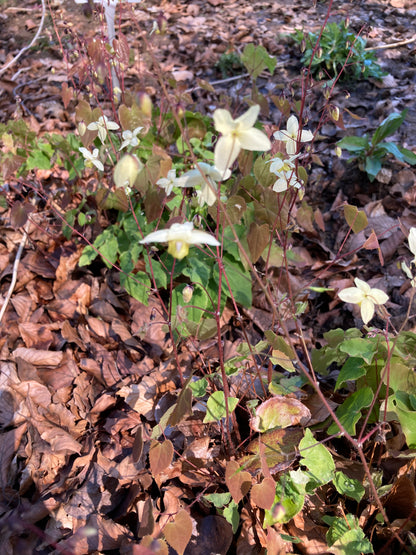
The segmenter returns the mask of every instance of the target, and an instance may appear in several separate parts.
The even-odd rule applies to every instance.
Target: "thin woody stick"
[[[28,232],[31,221],[28,219],[23,229],[23,233],[22,238],[20,242],[14,263],[13,268],[12,275],[12,279],[6,296],[3,304],[0,310],[0,324],[1,322],[6,310],[15,286],[16,285],[18,268],[24,247],[28,236]]]
[[[416,35],[409,39],[391,44],[387,44],[373,47],[369,47],[364,49],[366,51],[371,51],[375,50],[388,49],[397,47],[409,44],[416,41]]]

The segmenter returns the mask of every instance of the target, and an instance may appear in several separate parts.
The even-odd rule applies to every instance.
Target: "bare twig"
[[[23,234],[16,255],[13,267],[12,275],[12,279],[6,296],[3,304],[0,310],[0,324],[6,310],[15,286],[17,279],[17,273],[19,265],[23,250],[25,246],[28,234],[29,227],[31,222],[30,219],[28,219],[23,229]]]
[[[372,47],[368,47],[363,50],[367,51],[371,51],[375,50],[388,49],[406,45],[412,43],[416,41],[416,35],[411,38],[406,40],[394,43],[376,46]]]
[[[23,53],[31,47],[35,43],[39,36],[42,30],[44,23],[46,12],[46,5],[45,0],[41,0],[42,2],[42,11],[41,20],[37,31],[30,44],[22,48],[15,57],[6,64],[0,69],[0,76],[19,59]]]

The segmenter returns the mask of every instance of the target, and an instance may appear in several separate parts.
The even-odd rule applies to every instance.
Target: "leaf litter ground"
[[[42,199],[37,201],[14,292],[0,331],[1,375],[0,417],[1,553],[140,553],[137,539],[163,531],[175,543],[175,529],[166,528],[170,515],[179,514],[184,531],[190,523],[180,509],[187,506],[192,517],[193,535],[185,554],[260,553],[261,544],[272,552],[326,553],[326,539],[321,517],[338,499],[329,487],[324,500],[311,495],[304,509],[283,529],[261,529],[259,508],[242,501],[241,524],[237,532],[203,500],[203,494],[243,490],[245,480],[256,484],[255,471],[225,485],[226,457],[220,425],[203,423],[203,414],[181,393],[172,349],[164,327],[155,317],[162,309],[154,298],[147,308],[123,293],[116,271],[107,271],[100,263],[83,270],[76,266],[83,246],[62,236],[62,211],[79,203],[76,193],[67,191],[66,206],[55,207],[50,200],[58,190],[67,189],[67,174],[58,168],[35,172],[34,181],[41,184]],[[358,271],[371,285],[389,292],[402,288],[404,295],[392,296],[387,307],[399,328],[407,312],[405,280],[396,262],[407,253],[401,228],[416,225],[416,196],[415,171],[396,162],[388,162],[383,180],[370,183],[357,168],[333,157],[334,143],[346,133],[329,124],[322,129],[317,148],[322,165],[312,166],[306,198],[311,209],[300,206],[296,215],[295,258],[283,279],[300,298],[308,283],[336,289],[350,285],[349,271]],[[299,0],[288,2],[197,0],[193,2],[144,2],[136,16],[146,29],[160,14],[168,21],[167,34],[158,38],[157,55],[164,71],[173,73],[185,95],[192,95],[193,109],[210,114],[225,93],[238,103],[250,89],[244,77],[219,84],[213,93],[195,86],[196,80],[216,81],[222,78],[213,66],[228,48],[241,52],[247,42],[262,43],[280,64],[272,78],[259,78],[262,91],[285,91],[300,72],[299,55],[282,35],[298,28],[317,31],[327,6]],[[0,79],[2,120],[24,117],[36,132],[66,132],[73,127],[72,105],[65,109],[61,95],[62,83],[67,81],[67,69],[49,19],[37,47],[29,51]],[[333,101],[359,117],[343,117],[349,133],[372,131],[390,112],[409,109],[406,121],[395,139],[406,148],[415,149],[415,44],[379,51],[379,61],[389,75],[384,84],[362,82],[338,89]],[[349,19],[357,32],[365,21],[371,24],[369,46],[405,41],[415,34],[416,3],[404,0],[377,1],[354,4],[335,1],[331,19]],[[401,434],[391,434],[385,445],[370,443],[367,448],[368,457],[382,472],[384,481],[395,485],[384,502],[391,521],[408,517],[415,502],[415,468]],[[2,65],[30,39],[39,22],[39,5],[29,1],[22,8],[7,0],[1,13],[0,58]],[[303,325],[309,348],[319,344],[325,330],[356,325],[358,314],[350,313],[329,293],[314,293]],[[340,210],[345,201],[364,209],[379,240],[384,266],[377,250],[356,251],[368,238],[366,231],[351,237],[343,252],[351,252],[327,271],[327,261],[333,258],[348,230]],[[216,341],[182,341],[179,356],[185,377],[207,373],[219,361]],[[1,213],[0,267],[2,295],[8,290],[16,248],[22,235],[9,209]],[[251,309],[244,313],[246,333],[254,345],[272,325],[271,313],[259,292]],[[69,2],[51,6],[60,31],[69,27],[86,36],[92,31],[80,7]],[[332,444],[337,468],[362,481],[364,468],[341,438]],[[226,359],[234,356],[241,340],[241,325],[227,307],[223,317],[223,336]],[[262,395],[249,363],[231,384],[232,395],[245,400]],[[253,456],[247,409],[236,410],[236,456]],[[377,549],[391,540],[370,518],[375,507],[368,503],[354,509]],[[165,430],[166,446],[162,448],[152,443],[151,430],[176,402],[178,423]],[[12,180],[3,187],[11,207],[29,197],[32,183]],[[134,88],[139,80],[157,98],[159,87],[151,74],[141,75],[132,70],[126,84]],[[316,424],[328,417],[313,394],[305,391],[305,401]],[[311,91],[308,127],[312,129],[319,119],[319,93]],[[121,23],[132,48],[139,48],[133,28],[125,18]],[[321,384],[334,406],[339,402],[330,377]],[[280,531],[303,540],[295,545],[281,540]],[[281,114],[273,109],[268,117],[273,124],[280,123]],[[77,183],[77,187],[95,188],[94,178]],[[398,546],[392,542],[384,553],[397,553]],[[277,472],[283,468],[280,460],[274,462]]]

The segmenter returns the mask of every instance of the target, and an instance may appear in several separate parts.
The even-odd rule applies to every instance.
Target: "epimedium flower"
[[[115,130],[119,129],[119,125],[116,123],[108,119],[107,116],[104,115],[99,117],[97,121],[90,123],[87,127],[87,129],[92,131],[96,130],[98,132],[98,136],[102,144],[106,140],[108,130]]]
[[[277,174],[278,179],[275,182],[272,189],[276,192],[282,192],[286,191],[289,187],[293,187],[297,189],[301,189],[303,185],[303,181],[298,178],[296,174],[294,169],[292,169],[287,171],[283,170],[282,172]]]
[[[202,206],[206,204],[211,207],[217,199],[217,182],[230,178],[231,172],[229,169],[222,173],[215,167],[203,162],[199,162],[197,168],[189,171],[182,175],[182,178],[186,179],[185,186],[188,187],[200,187],[200,191],[197,191],[199,205]]]
[[[275,182],[273,186],[273,191],[278,192],[283,192],[287,190],[289,186],[293,187],[297,189],[301,189],[303,185],[303,181],[299,179],[296,173],[296,168],[293,160],[299,156],[295,155],[287,159],[283,159],[279,157],[273,158],[271,161],[270,171],[276,175],[278,179]]]
[[[416,265],[416,228],[412,227],[409,232],[408,240],[409,248],[413,255],[414,255],[413,264]]]
[[[104,171],[104,167],[102,162],[99,160],[98,155],[99,157],[99,152],[98,148],[95,148],[92,153],[86,148],[84,147],[80,147],[79,150],[82,154],[84,158],[86,167],[90,167],[94,166],[101,171]]]
[[[181,224],[177,223],[172,224],[170,228],[154,231],[149,234],[140,241],[141,245],[156,242],[168,242],[168,253],[180,260],[184,258],[188,253],[191,245],[200,245],[207,244],[213,246],[220,246],[220,242],[212,235],[204,231],[194,229],[193,222],[186,222]]]
[[[346,288],[337,294],[342,301],[354,304],[358,304],[360,307],[361,317],[365,325],[373,318],[376,305],[382,305],[386,303],[389,298],[387,294],[380,289],[375,288],[371,288],[369,284],[358,278],[353,279],[357,287]]]
[[[296,116],[293,115],[288,118],[286,130],[280,131],[275,132],[273,136],[277,140],[285,142],[286,150],[289,155],[296,155],[298,142],[310,142],[313,138],[313,133],[308,130],[303,130],[299,134],[299,124],[298,120]]]
[[[416,267],[416,228],[412,227],[409,232],[408,241],[409,248],[414,256],[413,260],[410,261],[410,266]],[[411,270],[405,262],[401,262],[401,267],[405,274],[411,281],[411,286],[416,288],[416,277],[414,277]]]
[[[138,145],[140,141],[137,137],[137,136],[143,128],[144,127],[138,127],[133,130],[134,131],[128,130],[122,131],[122,135],[123,141],[120,147],[120,151],[125,148],[129,146],[134,147],[138,146]]]
[[[238,118],[234,120],[228,110],[222,109],[216,109],[213,115],[215,129],[223,135],[218,139],[215,147],[214,156],[214,163],[219,172],[223,173],[230,168],[238,156],[241,149],[256,151],[268,151],[271,147],[270,141],[264,133],[253,127],[256,121],[260,110],[260,105],[254,105]]]
[[[176,169],[172,169],[167,172],[167,177],[161,178],[156,182],[156,186],[157,185],[165,190],[166,196],[170,195],[174,187],[187,187],[186,180],[185,176],[176,177]]]

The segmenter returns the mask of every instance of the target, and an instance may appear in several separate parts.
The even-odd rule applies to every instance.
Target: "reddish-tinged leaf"
[[[185,387],[181,392],[178,398],[178,400],[172,413],[168,421],[169,425],[174,426],[180,423],[183,418],[188,415],[192,413],[192,392],[189,387]]]
[[[187,511],[182,509],[176,515],[173,522],[169,522],[164,528],[163,530],[166,540],[172,548],[176,550],[179,555],[183,555],[184,552],[191,538],[192,532],[192,521]]]
[[[250,474],[246,471],[242,471],[240,465],[235,461],[229,461],[226,466],[225,481],[228,488],[232,496],[234,501],[237,503],[248,493],[251,487],[252,483],[252,479]]]
[[[173,457],[174,450],[173,445],[170,440],[165,440],[162,444],[156,441],[152,442],[149,453],[149,458],[151,470],[152,474],[155,476],[159,474],[163,471],[171,464]]]
[[[325,224],[322,213],[318,207],[314,212],[314,218],[315,222],[321,231],[325,231]]]
[[[247,240],[251,256],[251,261],[255,264],[268,244],[270,240],[270,232],[268,224],[264,224],[260,226],[253,222],[250,226],[249,232],[247,236]]]
[[[296,399],[277,395],[259,405],[256,409],[256,416],[251,419],[251,425],[254,430],[262,433],[275,428],[281,429],[297,425],[305,425],[310,419],[310,412],[308,408]]]
[[[61,92],[62,100],[65,108],[66,110],[70,102],[74,97],[74,91],[72,87],[68,87],[68,83],[64,82],[63,84],[62,82],[62,90]]]
[[[275,497],[276,493],[276,484],[273,478],[269,477],[264,479],[262,483],[258,484],[255,484],[252,488],[250,496],[252,502],[260,508],[270,510],[274,502]]]
[[[377,236],[374,231],[373,229],[370,235],[363,245],[363,249],[364,248],[368,250],[372,250],[377,249],[379,257],[380,263],[382,265],[384,265],[384,260]]]

